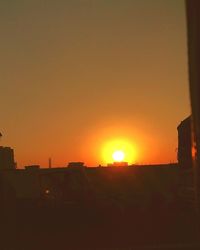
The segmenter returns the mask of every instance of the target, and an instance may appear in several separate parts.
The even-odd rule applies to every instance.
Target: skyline
[[[1,89],[0,98],[1,125],[0,130],[3,135],[0,143],[14,148],[19,167],[31,164],[39,164],[47,167],[50,156],[56,166],[61,166],[71,161],[83,161],[89,166],[100,164],[104,164],[103,153],[105,146],[115,140],[125,140],[135,146],[138,152],[136,163],[167,163],[176,161],[177,135],[177,125],[190,114],[188,89],[186,35],[184,1],[141,1],[128,1],[60,1],[44,3],[37,1],[11,3],[5,2],[1,3],[0,25],[2,30],[0,67],[1,77],[0,85]]]

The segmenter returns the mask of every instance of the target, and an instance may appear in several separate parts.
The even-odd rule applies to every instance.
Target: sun
[[[131,164],[135,163],[136,160],[138,155],[138,149],[136,145],[131,141],[125,138],[118,138],[114,139],[111,139],[106,142],[102,145],[102,159],[103,164],[107,164],[115,162],[128,162],[126,163]]]
[[[112,157],[115,162],[122,162],[124,160],[125,156],[124,152],[120,150],[115,151],[112,155]]]

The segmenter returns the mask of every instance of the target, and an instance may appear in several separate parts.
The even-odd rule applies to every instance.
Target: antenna
[[[53,167],[52,166],[52,161],[50,157],[49,159],[49,168]]]

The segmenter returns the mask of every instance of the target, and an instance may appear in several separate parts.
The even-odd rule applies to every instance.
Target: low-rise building
[[[14,150],[12,148],[8,147],[6,147],[0,146],[0,170],[3,169],[15,169],[16,167],[15,161],[14,158]]]

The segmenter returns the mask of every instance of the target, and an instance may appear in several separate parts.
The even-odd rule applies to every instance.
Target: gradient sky
[[[126,138],[137,147],[138,155],[136,161],[140,163],[160,163],[176,161],[177,135],[177,126],[190,112],[187,81],[187,64],[186,31],[184,0],[52,0],[44,1],[40,0],[1,0],[0,5],[0,110],[1,119],[0,130],[3,135],[0,144],[6,146],[12,146],[15,150],[15,157],[19,167],[30,164],[40,164],[45,167],[48,165],[48,158],[52,157],[53,165],[64,166],[70,161],[84,161],[89,167],[103,162],[102,158],[102,149],[105,143],[117,138]]]

